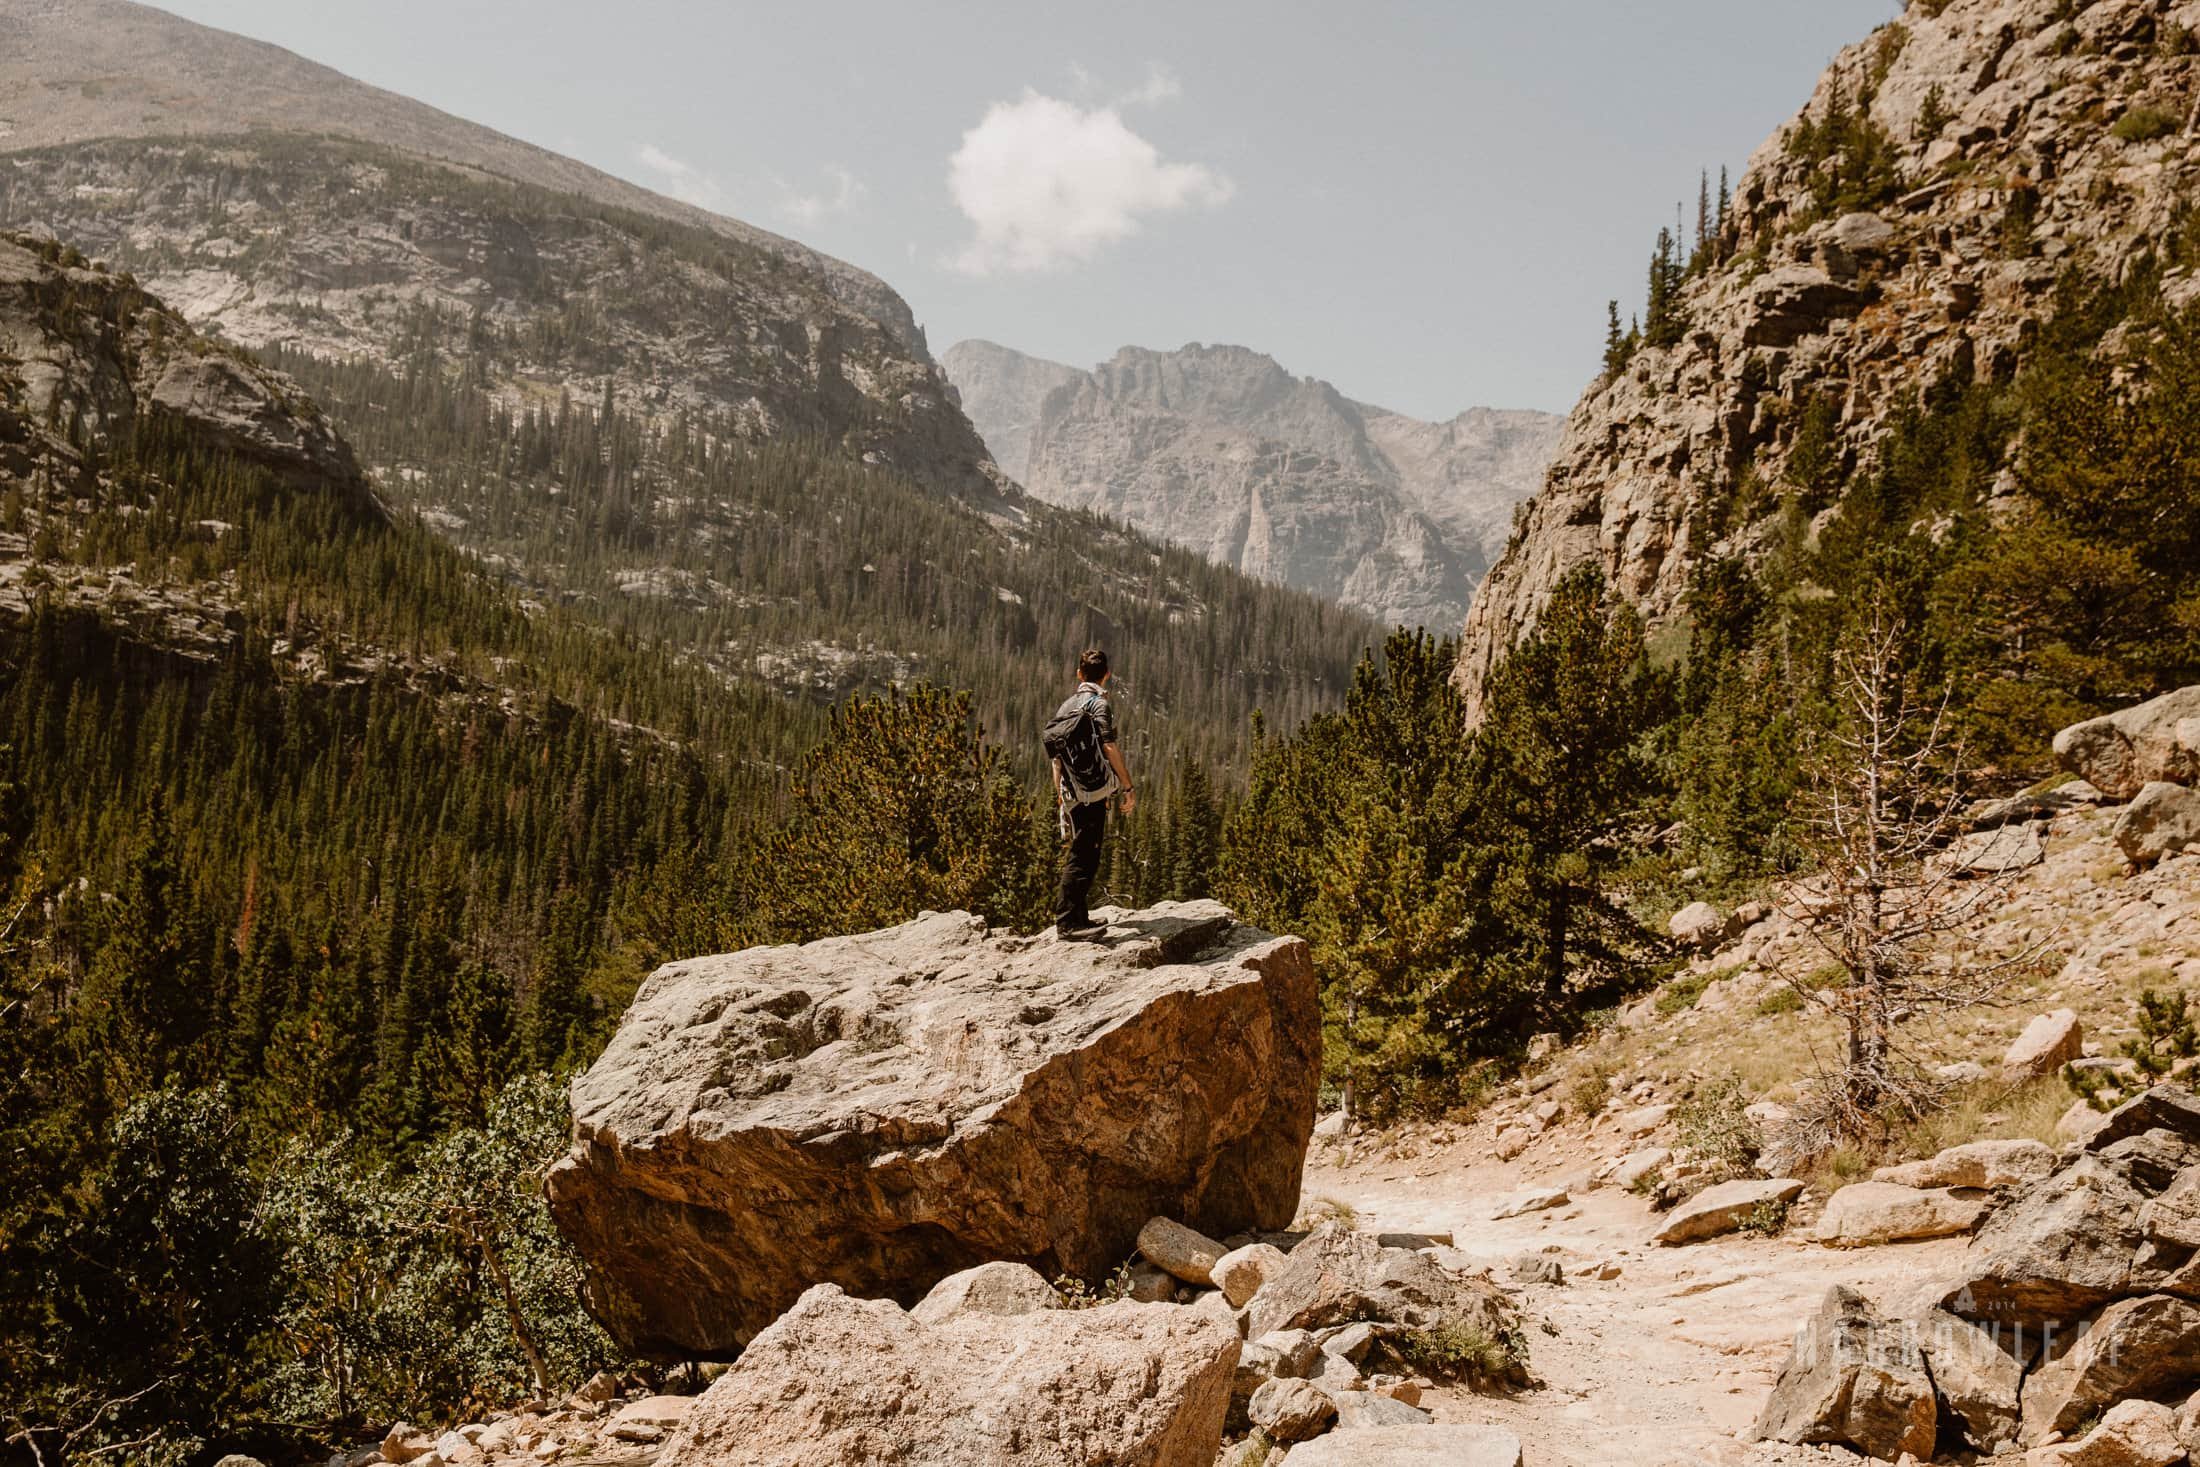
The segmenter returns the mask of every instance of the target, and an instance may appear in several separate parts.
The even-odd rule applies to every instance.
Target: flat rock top
[[[581,1136],[610,1144],[633,1144],[675,1128],[704,1141],[755,1128],[784,1130],[793,1140],[816,1141],[858,1119],[875,1143],[935,1145],[963,1121],[1016,1094],[1025,1075],[1173,995],[1196,996],[1259,981],[1258,959],[1276,946],[1300,941],[1245,926],[1216,902],[1164,903],[1110,927],[1101,940],[1076,942],[989,932],[982,919],[960,912],[930,914],[883,931],[682,961],[660,968],[645,981],[610,1047],[573,1086],[572,1106]]]

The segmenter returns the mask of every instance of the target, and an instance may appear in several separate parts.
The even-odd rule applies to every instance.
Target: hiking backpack
[[[1094,716],[1094,704],[1101,702],[1101,694],[1080,692],[1067,700],[1045,726],[1042,742],[1047,756],[1059,764],[1069,797],[1077,804],[1089,804],[1106,798],[1112,790],[1112,773],[1106,761],[1098,722]]]

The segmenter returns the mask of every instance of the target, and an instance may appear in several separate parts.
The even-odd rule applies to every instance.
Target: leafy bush
[[[1727,1177],[1748,1175],[1763,1149],[1763,1139],[1758,1125],[1747,1115],[1748,1097],[1738,1079],[1730,1076],[1707,1084],[1677,1106],[1673,1116],[1679,1140]]]
[[[1493,1335],[1473,1325],[1446,1324],[1407,1331],[1385,1342],[1401,1362],[1434,1379],[1490,1384],[1509,1384],[1524,1377],[1529,1363],[1525,1338],[1514,1328]]]
[[[2155,140],[2178,130],[2180,123],[2176,117],[2162,110],[2143,104],[2128,109],[2120,116],[2111,129],[2113,137],[2128,144]]]

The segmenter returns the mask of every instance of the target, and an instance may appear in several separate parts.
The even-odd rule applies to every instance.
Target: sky
[[[1597,367],[1609,298],[1638,309],[1650,243],[1705,170],[1734,169],[1803,102],[1832,53],[1895,14],[1894,0],[1352,0],[887,3],[823,0],[730,4],[697,0],[167,0],[178,14],[285,46],[359,78],[793,238],[880,274],[910,302],[936,353],[969,336],[1085,367],[1130,344],[1166,350],[1192,341],[1249,345],[1360,400],[1435,420],[1475,405],[1567,410]]]

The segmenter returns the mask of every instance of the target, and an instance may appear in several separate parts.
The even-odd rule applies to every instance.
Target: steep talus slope
[[[382,143],[401,151],[717,232],[740,243],[769,250],[822,280],[835,298],[884,325],[913,356],[923,357],[923,338],[905,302],[877,277],[765,230],[661,195],[577,162],[359,81],[275,46],[207,27],[129,0],[5,0],[0,5],[0,150],[19,151],[98,138],[229,135],[257,130],[335,135]]]
[[[1775,504],[1797,478],[1842,478],[1870,465],[1894,414],[1938,381],[2007,380],[2021,367],[2064,275],[2114,281],[2172,235],[2200,180],[2192,129],[2200,6],[2163,0],[1952,0],[1920,5],[1835,58],[1804,111],[1759,148],[1739,186],[1720,263],[1686,283],[1677,343],[1643,346],[1616,376],[1599,377],[1572,412],[1549,475],[1468,616],[1459,676],[1472,704],[1485,676],[1569,567],[1590,560],[1657,624],[1677,617],[1692,568],[1711,556],[1754,551],[1774,536],[1778,519],[1728,513],[1735,503]],[[2162,290],[2174,305],[2192,296],[2192,277],[2171,261]]]
[[[1351,401],[1320,380],[1294,377],[1268,356],[1239,347],[1191,345],[1169,353],[1129,347],[1090,372],[1078,372],[985,343],[963,343],[946,354],[948,372],[994,452],[1020,460],[1020,481],[1041,500],[1107,514],[1260,577],[1335,598],[1393,622],[1444,626],[1456,622],[1508,527],[1512,506],[1532,488],[1555,436],[1556,420],[1540,413],[1473,410],[1445,424],[1429,424]]]

